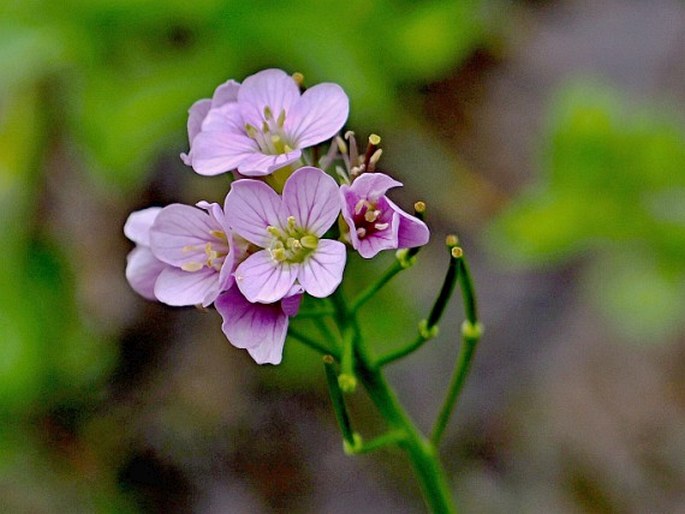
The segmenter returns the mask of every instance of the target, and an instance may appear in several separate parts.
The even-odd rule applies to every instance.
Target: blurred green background
[[[349,126],[363,138],[371,131],[383,135],[383,167],[407,185],[396,197],[406,208],[416,199],[427,200],[434,237],[418,263],[364,312],[369,338],[377,351],[399,344],[428,311],[446,265],[441,239],[458,231],[471,258],[487,330],[459,413],[447,435],[443,458],[465,512],[676,512],[685,503],[685,348],[685,5],[676,1],[595,2],[346,0],[293,2],[209,0],[5,0],[0,6],[0,242],[5,251],[0,286],[0,512],[417,512],[423,505],[401,456],[393,452],[351,459],[344,456],[329,407],[319,357],[289,340],[283,366],[259,367],[223,339],[217,314],[147,304],[128,288],[123,273],[129,245],[121,230],[131,210],[178,201],[221,200],[227,187],[226,177],[200,178],[181,164],[177,154],[186,150],[186,108],[229,78],[240,79],[267,66],[303,72],[307,83],[339,82],[352,99]],[[456,354],[454,334],[462,317],[455,305],[438,341],[391,370],[391,378],[421,425],[429,427]],[[372,263],[351,259],[347,288],[363,287],[393,256]],[[351,409],[366,434],[379,430],[368,403],[360,394]]]

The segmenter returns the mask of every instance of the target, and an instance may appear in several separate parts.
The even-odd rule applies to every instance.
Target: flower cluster
[[[372,136],[366,154],[358,154],[352,133],[337,137],[348,117],[349,99],[339,85],[323,83],[301,92],[301,76],[288,76],[283,70],[267,69],[249,77],[241,84],[231,80],[218,87],[211,99],[200,100],[190,107],[188,125],[190,151],[180,157],[199,174],[211,175],[232,171],[235,177],[222,205],[201,201],[194,206],[174,204],[162,208],[152,207],[130,214],[123,233],[137,245],[128,256],[126,276],[133,289],[143,297],[173,306],[214,305],[223,320],[222,329],[233,346],[246,349],[257,363],[280,363],[290,317],[296,315],[304,293],[320,299],[331,295],[342,282],[348,245],[366,259],[383,250],[416,247],[428,243],[429,230],[421,220],[403,211],[386,196],[387,191],[402,184],[375,169],[380,153],[378,136]],[[318,162],[305,150],[333,139],[329,152]],[[333,167],[341,185],[327,171]],[[282,179],[273,180],[276,171]]]

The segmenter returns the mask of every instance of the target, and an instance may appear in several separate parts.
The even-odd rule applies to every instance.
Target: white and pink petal
[[[331,138],[340,131],[347,120],[349,112],[349,99],[340,86],[330,83],[322,83],[309,88],[293,105],[287,113],[284,129],[290,138],[301,148],[309,147]]]
[[[297,278],[304,291],[312,296],[320,298],[326,297],[333,293],[341,282],[346,260],[346,252],[345,245],[338,241],[324,239],[319,241],[317,249],[305,261],[299,269]]]
[[[236,268],[235,275],[236,284],[245,297],[251,302],[268,303],[273,303],[285,297],[290,290],[298,276],[299,264],[293,264],[275,261],[271,256],[268,250],[261,250],[251,255]]]
[[[241,179],[232,183],[231,189],[226,198],[224,209],[227,222],[237,234],[252,243],[263,248],[269,246],[272,237],[267,230],[268,226],[281,227],[284,223],[280,216],[281,204],[281,198],[273,189],[264,183],[253,179]]]
[[[318,236],[323,235],[335,221],[340,211],[340,201],[338,185],[333,178],[318,168],[312,167],[303,167],[294,172],[286,181],[283,192],[283,207],[286,215],[295,217],[297,225]]]

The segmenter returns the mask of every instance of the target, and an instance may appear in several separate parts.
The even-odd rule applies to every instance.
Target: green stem
[[[462,257],[458,257],[452,254],[453,245],[448,244],[448,249],[450,252],[450,258],[447,271],[440,291],[432,308],[427,319],[423,321],[419,324],[419,333],[413,341],[407,345],[397,350],[388,353],[377,360],[377,365],[382,366],[400,359],[419,349],[425,342],[435,337],[438,331],[437,326],[453,293],[455,287],[459,276],[460,264]]]
[[[379,369],[371,364],[364,348],[360,343],[357,347],[357,365],[358,375],[367,390],[370,397],[388,423],[391,429],[404,432],[405,438],[398,444],[407,453],[413,468],[418,478],[425,502],[433,514],[449,514],[455,512],[450,490],[442,467],[438,460],[435,446],[428,440],[421,435],[401,405]]]
[[[334,366],[334,358],[330,355],[324,355],[323,360],[327,382],[335,414],[345,442],[350,448],[355,448],[355,439],[341,389],[340,389]]]
[[[372,284],[363,291],[359,295],[352,304],[350,308],[350,312],[357,312],[360,307],[370,299],[397,274],[405,268],[403,262],[398,259],[393,262],[393,263],[379,278],[376,282]]]
[[[319,342],[300,332],[291,326],[290,326],[288,330],[288,335],[298,340],[306,346],[324,355],[328,354],[332,355],[337,359],[340,357],[339,352],[335,349],[329,348]]]
[[[311,310],[302,311],[298,312],[297,317],[298,319],[313,318],[317,318],[331,315],[335,312],[331,309],[315,309]]]
[[[362,442],[353,448],[352,449],[351,454],[363,454],[370,453],[390,445],[401,445],[406,438],[405,430],[391,430],[367,442]]]
[[[477,344],[482,334],[482,326],[477,319],[477,305],[472,281],[469,270],[462,255],[459,255],[459,282],[464,300],[466,319],[462,325],[462,341],[456,366],[450,381],[448,391],[433,428],[431,438],[432,443],[437,447],[451,416],[455,409],[457,400],[462,390],[467,376],[469,372]]]

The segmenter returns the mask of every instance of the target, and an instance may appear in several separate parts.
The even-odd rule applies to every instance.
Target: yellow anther
[[[275,248],[271,250],[271,255],[276,261],[280,262],[285,261],[287,257],[286,252],[283,248]]]
[[[360,239],[365,237],[366,235],[366,229],[362,227],[360,227],[356,229],[356,231],[357,235]]]
[[[309,249],[316,249],[318,245],[318,238],[313,235],[309,234],[302,237],[301,236],[300,242],[303,247]]]
[[[453,258],[461,258],[463,255],[463,249],[460,247],[456,246],[451,248],[451,254]]]
[[[374,226],[377,230],[381,231],[386,229],[389,227],[389,223],[376,223]]]
[[[268,123],[265,121],[263,121],[262,124],[262,132],[266,134],[267,133],[269,133],[270,129]]]
[[[211,230],[210,233],[211,236],[215,237],[215,238],[223,241],[227,241],[227,237],[225,233],[225,232],[218,230]]]
[[[356,204],[354,210],[355,215],[356,215],[360,214],[365,205],[367,205],[367,204],[366,200],[362,199],[360,199]]]
[[[376,221],[381,213],[380,210],[367,210],[365,214],[364,215],[365,220],[370,223],[372,223]]]
[[[375,164],[379,161],[382,154],[383,150],[379,148],[374,152],[369,161],[371,165]]]
[[[293,148],[288,145],[289,144],[284,144],[283,147],[283,153],[288,153],[293,151]]]
[[[266,227],[267,232],[273,236],[277,238],[281,238],[282,234],[280,230],[276,227],[270,225]]]
[[[288,229],[290,230],[294,230],[296,226],[296,221],[295,217],[291,215],[292,216],[288,216],[287,221]]]
[[[270,107],[269,106],[265,106],[263,111],[264,115],[264,118],[267,120],[273,119],[273,113]]]
[[[184,263],[181,267],[182,270],[188,272],[195,272],[200,270],[204,267],[202,263],[194,262],[190,262]]]
[[[292,74],[292,78],[298,86],[301,86],[303,84],[304,80],[304,76],[303,74],[299,72],[296,72]]]
[[[245,125],[245,130],[249,137],[254,139],[258,134],[258,130],[252,125],[248,123],[248,124]]]
[[[416,213],[424,213],[426,209],[426,204],[422,201],[416,201],[414,205],[414,209]]]
[[[283,127],[285,122],[286,117],[286,113],[284,109],[281,111],[277,120],[277,123],[279,127]]]
[[[374,133],[375,134],[371,134],[368,139],[369,143],[375,146],[379,145],[381,141],[381,137],[378,135]]]
[[[271,136],[271,141],[276,145],[282,141],[281,137],[278,135],[276,134]]]
[[[346,154],[348,150],[347,145],[343,139],[339,136],[338,135],[335,139],[336,143],[341,154]]]
[[[459,242],[459,240],[457,236],[453,234],[449,234],[446,238],[445,242],[447,246],[452,247],[456,246]]]

